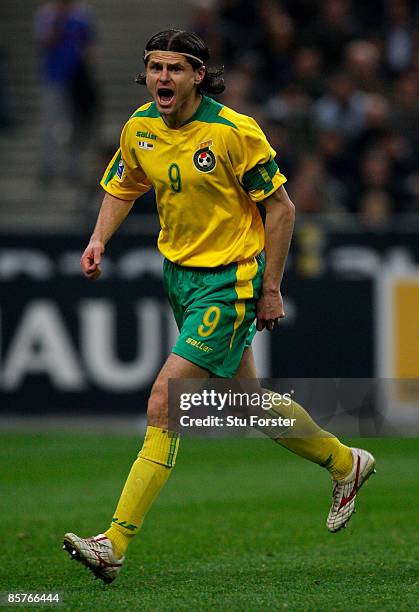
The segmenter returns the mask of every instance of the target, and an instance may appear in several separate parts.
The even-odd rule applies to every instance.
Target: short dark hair
[[[205,93],[217,95],[223,92],[225,88],[224,77],[223,79],[224,67],[216,68],[208,68],[206,64],[209,59],[210,53],[208,48],[204,41],[196,33],[184,30],[168,29],[157,33],[150,38],[146,45],[145,50],[146,53],[154,50],[171,51],[181,53],[187,53],[200,59],[203,64],[186,55],[185,58],[192,66],[196,71],[201,65],[205,65],[205,77],[199,87],[200,93]],[[136,82],[140,84],[146,84],[146,72],[141,72],[136,79]],[[148,58],[144,62],[147,67]]]

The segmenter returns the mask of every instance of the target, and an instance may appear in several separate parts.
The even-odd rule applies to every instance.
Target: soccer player
[[[178,339],[152,387],[147,409],[148,425],[143,446],[128,476],[109,529],[95,537],[81,538],[70,532],[64,536],[64,548],[106,583],[112,582],[120,572],[128,545],[139,530],[147,512],[172,471],[179,446],[179,436],[168,427],[168,380],[216,377],[257,378],[250,341],[257,330],[272,329],[276,321],[284,316],[280,286],[294,225],[294,207],[283,186],[285,179],[274,160],[275,152],[254,120],[222,105],[206,95],[221,93],[225,87],[221,71],[208,68],[209,50],[199,36],[188,31],[168,30],[156,34],[147,43],[144,54],[145,70],[136,81],[146,85],[153,101],[141,106],[130,118],[123,129],[119,149],[106,170],[101,183],[106,192],[92,237],[81,258],[82,269],[89,279],[98,278],[105,245],[131,210],[134,201],[154,185],[161,228],[157,246],[164,256],[164,284],[179,330]],[[345,526],[353,512],[357,491],[374,470],[374,458],[366,451],[347,447],[335,437],[319,428],[301,406],[293,402],[288,409],[281,407],[282,416],[296,418],[298,428],[293,437],[278,437],[275,441],[301,456],[325,467],[332,476],[332,504],[327,521],[327,529],[334,532]],[[257,206],[258,201],[267,209],[264,227]]]

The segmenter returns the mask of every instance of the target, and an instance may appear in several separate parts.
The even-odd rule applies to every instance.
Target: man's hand
[[[257,330],[261,331],[266,327],[267,331],[272,331],[275,325],[278,321],[278,319],[285,317],[282,295],[279,290],[270,290],[268,291],[263,291],[262,295],[257,303]]]
[[[84,252],[81,258],[80,262],[83,272],[87,278],[92,279],[97,279],[101,273],[101,269],[100,265],[103,253],[104,253],[104,244],[100,241],[94,241],[89,243]]]
[[[100,265],[106,244],[127,216],[132,208],[134,201],[125,201],[106,193],[101,206],[96,224],[89,243],[82,256],[80,261],[82,269],[86,277],[90,279],[95,279],[99,277],[101,273]]]

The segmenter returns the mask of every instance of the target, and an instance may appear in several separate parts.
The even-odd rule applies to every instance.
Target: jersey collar
[[[210,99],[206,96],[202,96],[202,100],[196,110],[191,117],[179,126],[180,127],[175,129],[179,130],[193,122],[201,119],[205,113],[205,110],[210,102]],[[161,117],[162,121],[167,129],[172,131],[174,129],[169,127],[165,124],[161,114],[157,109],[155,102],[153,102],[150,108],[153,108],[153,110],[157,115]]]

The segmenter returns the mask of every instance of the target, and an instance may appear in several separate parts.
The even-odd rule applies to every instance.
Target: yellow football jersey
[[[264,228],[256,203],[271,195],[286,179],[279,171],[274,159],[275,153],[255,120],[239,113],[205,96],[194,115],[177,130],[167,127],[153,102],[141,106],[126,123],[121,134],[120,147],[105,172],[100,184],[109,194],[124,200],[134,200],[154,186],[161,227],[157,247],[168,260],[184,266],[213,267],[245,260],[260,253],[264,247]]]

